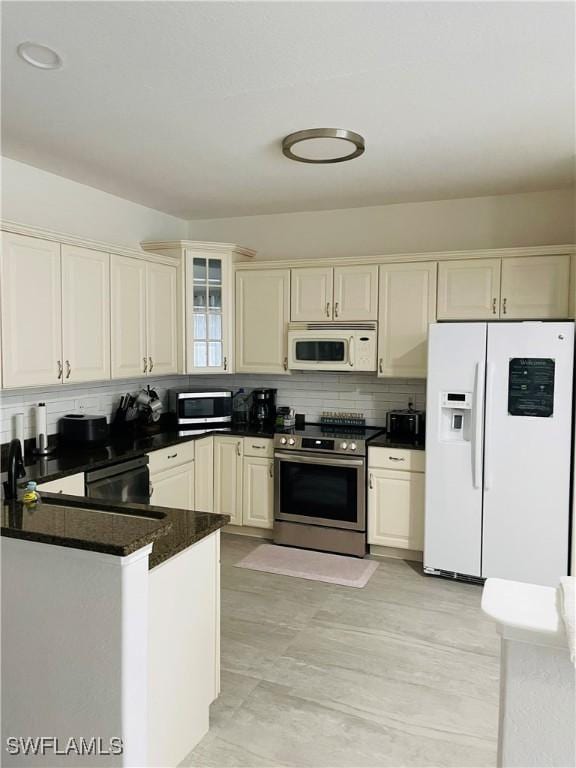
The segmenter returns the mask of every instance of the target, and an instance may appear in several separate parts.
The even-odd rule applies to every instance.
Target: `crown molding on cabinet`
[[[576,244],[570,244],[558,245],[515,247],[496,249],[462,250],[455,251],[403,253],[380,255],[307,259],[263,260],[250,263],[240,263],[235,265],[236,270],[301,268],[314,267],[326,267],[369,264],[380,264],[410,262],[443,261],[462,259],[477,259],[564,255],[576,255]]]
[[[180,258],[179,254],[172,255],[151,253],[145,251],[116,244],[72,235],[35,226],[4,219],[0,219],[0,229],[6,232],[60,243],[124,256],[173,265],[178,265]]]
[[[235,244],[204,241],[178,240],[174,241],[145,241],[141,242],[142,249],[147,252],[178,250],[185,250],[199,253],[209,253],[223,255],[232,253],[234,255],[244,258],[254,258],[257,252],[255,250]]]

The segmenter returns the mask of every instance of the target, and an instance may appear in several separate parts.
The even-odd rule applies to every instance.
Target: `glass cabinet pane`
[[[209,367],[221,367],[222,363],[222,344],[219,342],[208,342],[208,363]]]
[[[194,283],[206,283],[207,277],[207,259],[201,258],[194,258],[193,263],[193,277]]]
[[[210,340],[221,341],[222,339],[222,318],[221,314],[210,314],[208,317],[208,337]]]
[[[193,335],[195,339],[206,339],[207,331],[207,322],[206,324],[207,316],[204,314],[194,314],[193,318],[194,326],[194,330]]]
[[[202,368],[207,366],[207,346],[206,342],[194,342],[194,367]]]
[[[209,259],[208,278],[209,284],[215,284],[222,285],[222,264],[221,260],[217,259]]]
[[[194,285],[193,292],[193,305],[195,310],[202,310],[206,309],[207,305],[207,291],[206,286],[200,285],[201,286]]]
[[[215,287],[209,286],[209,307],[210,311],[218,310],[222,310],[222,291],[221,287]]]

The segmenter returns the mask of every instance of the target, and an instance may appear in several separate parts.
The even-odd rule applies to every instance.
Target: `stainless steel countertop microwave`
[[[169,410],[176,415],[178,426],[187,428],[202,427],[206,425],[215,425],[222,426],[232,423],[232,404],[233,394],[232,390],[216,388],[197,389],[192,388],[169,390]]]

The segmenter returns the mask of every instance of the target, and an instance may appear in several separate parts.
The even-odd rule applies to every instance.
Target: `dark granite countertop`
[[[259,430],[249,427],[244,428],[232,427],[231,429],[200,432],[192,435],[183,435],[175,429],[166,429],[156,433],[144,435],[112,435],[106,444],[85,449],[63,445],[58,446],[53,453],[45,457],[40,457],[28,454],[25,457],[26,476],[23,480],[34,480],[40,483],[59,479],[73,474],[101,468],[125,460],[138,457],[148,453],[181,443],[199,439],[212,435],[229,435],[241,437],[260,437],[273,438],[274,430]],[[6,476],[2,473],[0,480],[5,480]]]
[[[41,502],[34,507],[27,507],[20,502],[4,502],[1,509],[1,536],[121,556],[126,556],[151,543],[153,547],[149,560],[149,567],[153,568],[183,550],[221,528],[229,522],[230,516],[161,507],[144,504],[113,502],[59,494],[43,493]]]
[[[369,447],[379,447],[403,449],[416,450],[425,450],[425,443],[423,439],[416,442],[400,441],[392,439],[384,432],[371,439],[368,444]]]

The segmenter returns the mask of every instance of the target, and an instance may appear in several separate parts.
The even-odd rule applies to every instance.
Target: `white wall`
[[[376,255],[389,253],[475,249],[570,243],[574,241],[574,190],[563,189],[550,191],[498,196],[391,205],[327,211],[305,212],[207,220],[190,220],[188,229],[190,239],[233,242],[257,249],[259,259],[304,258],[361,255]]]
[[[3,218],[64,233],[131,247],[139,247],[140,241],[148,239],[181,239],[187,237],[187,223],[183,220],[123,199],[96,189],[4,157],[1,160],[2,180],[1,214]]]

